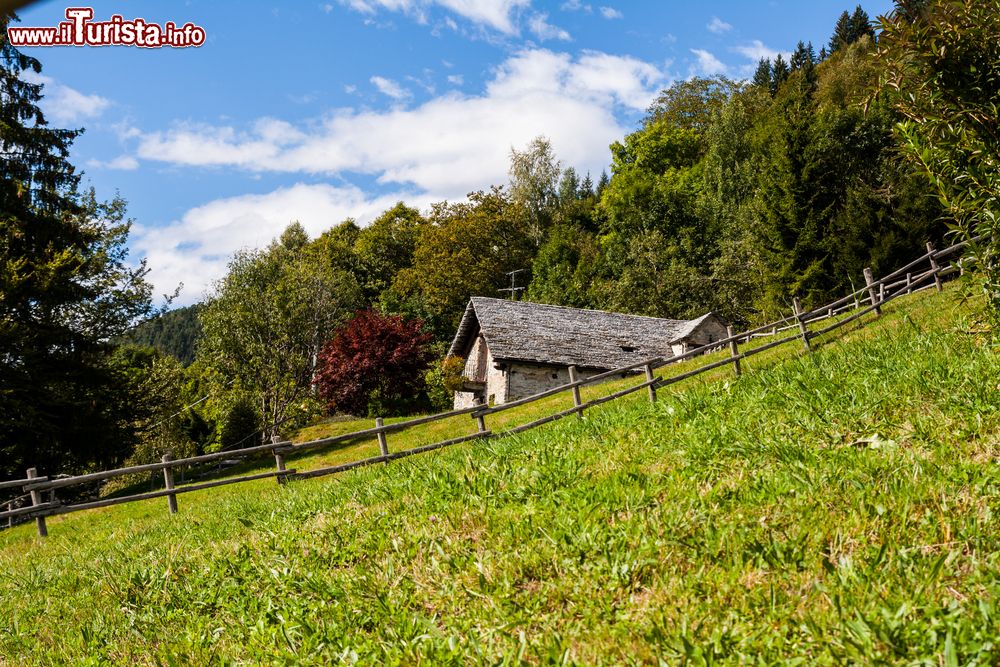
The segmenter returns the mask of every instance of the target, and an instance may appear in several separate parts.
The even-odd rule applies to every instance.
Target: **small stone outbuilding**
[[[455,392],[454,408],[462,408],[481,403],[502,404],[569,382],[569,366],[576,366],[582,378],[656,357],[670,357],[726,338],[726,323],[712,312],[695,319],[683,321],[473,296],[468,304],[448,354],[465,358],[463,390]]]

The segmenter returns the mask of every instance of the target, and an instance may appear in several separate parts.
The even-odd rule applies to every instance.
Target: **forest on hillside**
[[[799,43],[789,59],[761,60],[752,79],[690,78],[661,91],[636,130],[610,145],[610,173],[587,174],[561,162],[544,135],[510,152],[509,180],[421,211],[401,201],[366,225],[339,220],[314,239],[294,220],[268,247],[237,252],[204,304],[168,312],[153,312],[144,264],[132,269],[123,262],[128,230],[122,199],[104,203],[77,189],[77,177],[67,157],[75,132],[49,128],[37,108],[43,86],[21,81],[20,71],[41,66],[4,41],[2,48],[3,142],[31,149],[3,156],[5,178],[0,256],[0,354],[6,357],[0,396],[0,476],[19,474],[27,464],[64,472],[156,459],[168,449],[178,456],[251,444],[333,413],[392,415],[447,408],[461,361],[444,356],[470,295],[503,296],[512,279],[530,301],[683,319],[714,310],[738,326],[772,318],[799,296],[806,307],[853,290],[867,265],[882,275],[954,232],[987,235],[971,254],[996,305],[994,210],[996,193],[997,113],[1000,32],[998,3],[899,0],[893,14],[874,23],[860,6],[840,15],[827,45]]]

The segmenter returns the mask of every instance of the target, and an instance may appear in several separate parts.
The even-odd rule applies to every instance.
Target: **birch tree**
[[[230,262],[228,274],[218,282],[201,315],[204,335],[198,355],[223,376],[231,379],[256,398],[265,440],[276,432],[278,428],[311,393],[319,348],[360,303],[360,290],[352,273],[330,265],[320,246],[309,243],[301,226],[294,224],[267,250],[246,250],[238,252]]]

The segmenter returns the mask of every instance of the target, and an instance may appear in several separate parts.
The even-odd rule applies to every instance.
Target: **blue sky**
[[[608,144],[635,128],[650,100],[671,82],[697,75],[750,76],[759,56],[791,51],[799,39],[813,42],[817,50],[828,40],[838,15],[854,3],[825,0],[722,1],[708,2],[597,0],[341,0],[227,3],[192,0],[185,2],[94,2],[95,21],[117,14],[161,24],[193,22],[207,30],[207,42],[199,48],[63,47],[22,49],[42,61],[47,98],[42,106],[54,126],[86,128],[71,157],[101,197],[125,196],[135,223],[130,245],[134,257],[147,257],[158,295],[185,284],[177,304],[198,302],[236,249],[265,245],[292,220],[300,220],[313,235],[351,216],[363,224],[400,199],[418,207],[505,182],[509,149],[523,147],[536,135],[548,136],[562,164],[597,176],[609,161]],[[22,26],[49,26],[63,20],[66,3],[40,2],[21,11]],[[863,3],[872,18],[891,9],[891,0]]]

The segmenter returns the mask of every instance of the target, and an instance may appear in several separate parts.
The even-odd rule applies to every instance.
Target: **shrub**
[[[223,423],[220,435],[220,444],[222,449],[247,447],[258,444],[261,427],[259,415],[257,411],[246,398],[241,398],[236,401],[229,410]]]
[[[432,407],[435,411],[442,412],[451,409],[453,402],[453,394],[462,387],[462,376],[465,366],[465,359],[455,356],[445,356],[439,364],[435,364],[425,373],[425,380],[427,387],[427,394]]]

